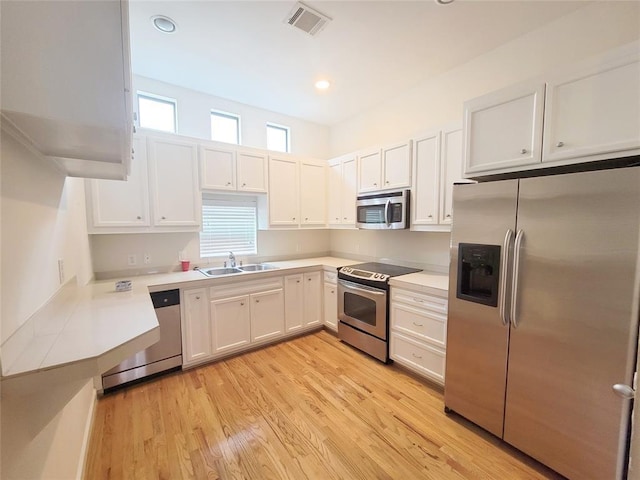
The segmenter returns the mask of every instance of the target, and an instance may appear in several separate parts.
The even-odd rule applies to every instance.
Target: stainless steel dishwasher
[[[178,289],[151,293],[151,297],[159,324],[160,334],[160,339],[157,343],[130,357],[102,375],[102,384],[105,392],[117,386],[181,367],[182,361],[181,326],[180,301],[180,294]]]

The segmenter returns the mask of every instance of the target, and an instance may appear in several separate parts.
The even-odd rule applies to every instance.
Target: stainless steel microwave
[[[362,229],[404,229],[409,228],[409,200],[410,190],[399,190],[395,191],[358,196],[356,203],[356,227]]]

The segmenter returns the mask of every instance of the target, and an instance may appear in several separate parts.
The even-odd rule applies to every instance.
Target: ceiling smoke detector
[[[331,21],[331,18],[307,6],[300,2],[298,2],[289,13],[285,19],[284,22],[305,32],[313,36],[320,32],[329,21]]]

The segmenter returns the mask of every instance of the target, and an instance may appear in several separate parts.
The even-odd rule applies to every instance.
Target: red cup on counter
[[[181,261],[181,263],[182,271],[186,271],[185,272],[189,270],[190,262],[191,261]]]

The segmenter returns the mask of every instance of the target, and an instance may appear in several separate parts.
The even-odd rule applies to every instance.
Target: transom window
[[[290,128],[284,126],[272,124],[267,124],[266,128],[267,130],[267,149],[275,151],[288,152],[290,151]]]
[[[257,203],[254,197],[204,195],[202,210],[202,230],[200,234],[200,257],[228,256],[230,251],[237,255],[246,255],[257,254]]]
[[[211,136],[212,140],[217,141],[235,144],[240,144],[240,117],[236,115],[224,112],[216,111],[211,111]]]
[[[176,100],[174,99],[144,92],[137,92],[138,105],[139,123],[140,127],[169,132],[176,133],[176,127],[177,123],[176,116]]]

